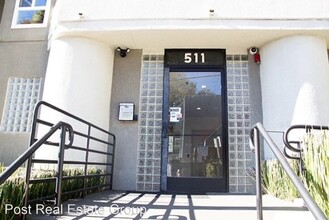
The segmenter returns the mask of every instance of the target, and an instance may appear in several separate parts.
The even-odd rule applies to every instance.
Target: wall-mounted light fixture
[[[117,51],[119,51],[121,57],[124,57],[122,58],[126,57],[127,53],[131,52],[130,51],[130,49],[128,48],[124,49],[120,47],[117,47]]]
[[[261,60],[260,54],[259,53],[259,49],[256,47],[252,47],[250,48],[249,49],[249,54],[250,54],[254,56],[254,62],[258,64],[260,64]]]

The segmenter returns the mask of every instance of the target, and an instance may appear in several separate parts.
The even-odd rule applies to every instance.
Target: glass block
[[[153,164],[154,162],[154,166],[156,166],[160,167],[161,165],[161,160],[154,160]]]
[[[146,176],[145,177],[145,182],[153,182],[153,180],[152,176],[148,176],[150,175]]]
[[[155,98],[153,97],[149,97],[147,101],[148,104],[155,104]]]
[[[156,135],[158,136],[155,136],[154,141],[157,142],[161,142],[162,139],[160,135]]]
[[[147,125],[150,126],[154,126],[154,120],[147,120]]]
[[[140,111],[143,112],[147,111],[147,107],[149,107],[147,105],[143,105],[140,107]]]
[[[149,62],[143,62],[142,68],[144,69],[148,69],[149,67]]]
[[[238,185],[238,192],[241,193],[245,193],[246,191],[246,186],[244,185]]]
[[[153,152],[152,151],[148,151],[147,154],[147,158],[153,158]]]
[[[230,160],[229,163],[229,168],[236,168],[236,161],[234,160]]]
[[[245,167],[245,161],[243,160],[239,160],[238,163],[238,167]]]
[[[160,119],[162,119],[162,112],[158,113],[156,113],[155,116],[155,118]]]
[[[233,60],[236,61],[240,61],[241,60],[241,56],[239,55],[233,55]]]
[[[149,61],[150,60],[150,56],[148,55],[143,55],[143,61]]]
[[[158,135],[162,134],[162,128],[156,128],[155,130],[155,134],[159,134]]]
[[[144,136],[140,136],[139,140],[141,144],[142,143],[146,143],[146,137]]]
[[[254,185],[246,185],[246,192],[249,193],[253,193],[254,195],[255,187]]]
[[[237,176],[237,171],[234,167],[234,169],[229,169],[229,176]]]
[[[163,83],[159,82],[157,83],[156,84],[156,89],[162,90],[163,86]]]
[[[154,146],[154,150],[157,151],[161,151],[161,143],[155,143]]]
[[[142,126],[146,126],[147,122],[147,120],[145,119],[143,120],[139,120],[141,121],[140,125]]]
[[[237,185],[229,185],[229,191],[232,193],[236,193],[237,191]]]
[[[155,173],[153,174],[160,177],[161,175],[161,167],[154,167],[153,173]]]
[[[155,126],[160,127],[162,126],[162,120],[157,119],[156,121],[155,119]]]
[[[229,149],[231,152],[236,150],[236,145],[234,144],[229,144]]]
[[[145,166],[145,160],[139,160],[138,163],[139,166]]]
[[[154,151],[154,158],[159,159],[161,159],[161,151]]]
[[[153,119],[154,117],[154,112],[148,112],[147,115],[148,120],[149,119]]]
[[[145,186],[145,191],[153,191],[153,189],[152,184],[146,183]]]
[[[144,183],[137,183],[137,191],[145,191]]]
[[[144,174],[145,172],[145,171],[144,167],[139,167],[138,170],[138,174]]]
[[[234,91],[232,90],[228,90],[228,96],[234,96]]]
[[[145,158],[146,155],[144,151],[140,151],[139,154],[139,158]]]
[[[229,177],[229,184],[237,184],[238,180],[237,182],[237,177]]]
[[[246,179],[244,178],[238,178],[238,184],[241,185],[245,185],[246,183]]]
[[[151,168],[146,168],[146,174],[152,174],[153,169]]]
[[[144,175],[137,175],[137,181],[140,182],[144,182]]]
[[[238,152],[238,159],[242,159],[240,160],[245,159],[244,153]]]
[[[244,61],[248,61],[248,55],[241,55],[241,60]]]

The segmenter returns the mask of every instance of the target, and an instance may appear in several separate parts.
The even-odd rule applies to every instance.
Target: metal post
[[[270,148],[278,160],[289,177],[293,183],[304,200],[308,208],[312,213],[314,217],[318,220],[323,220],[327,219],[323,212],[315,202],[310,194],[299,178],[297,176],[294,171],[291,167],[288,162],[285,158],[281,151],[274,142],[263,126],[259,123],[257,123],[257,127],[264,138],[268,144]]]
[[[55,199],[55,206],[60,207],[61,203],[62,185],[63,167],[64,159],[65,143],[66,133],[66,128],[65,126],[61,126],[61,134],[59,146],[58,163],[58,171],[56,180]]]
[[[263,215],[262,196],[261,175],[261,158],[260,149],[259,136],[259,132],[257,128],[254,128],[253,131],[253,135],[255,151],[255,155],[256,159],[255,163],[256,179],[256,197],[257,215],[257,220],[263,220]]]
[[[85,161],[86,162],[84,168],[84,175],[87,176],[88,163],[89,159],[89,155],[90,141],[91,131],[91,127],[89,124],[88,129],[88,134],[86,150]],[[88,187],[87,184],[87,178],[85,177],[83,178],[84,190],[82,195],[83,199],[85,197],[87,193],[86,188]]]

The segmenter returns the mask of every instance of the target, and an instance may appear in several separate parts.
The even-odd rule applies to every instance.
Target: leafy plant
[[[329,131],[313,131],[306,135],[303,142],[303,159],[305,170],[302,174],[298,173],[298,163],[292,160],[291,165],[294,171],[300,176],[311,195],[329,219]],[[267,161],[264,161],[262,165],[262,175],[263,185],[270,194],[282,199],[292,199],[300,197],[297,191],[289,178],[277,160],[271,160]]]
[[[304,155],[304,161],[306,170],[304,177],[304,181],[310,193],[319,206],[323,210],[327,217],[329,217],[329,131],[322,131],[320,132],[312,132],[307,135],[304,140],[305,144],[303,155]]]
[[[283,169],[280,163],[276,160],[267,160],[262,163],[262,178],[264,186],[269,193],[276,197],[283,199],[291,200],[295,198],[299,197],[299,194],[292,182],[286,173]],[[296,161],[291,161],[291,165],[294,171],[298,173],[298,165]]]
[[[20,175],[21,171],[16,173],[4,183],[0,187],[0,220],[11,220],[15,219],[15,215],[12,211],[5,213],[5,208],[6,204],[10,204],[14,207],[22,207],[25,194],[24,188],[25,184],[25,180],[24,175]],[[44,197],[54,195],[55,189],[55,181],[53,181],[40,183],[30,184],[29,198],[30,200]],[[84,182],[83,178],[76,178],[74,179],[69,179],[63,180],[62,185],[62,192],[66,192],[84,188]],[[57,173],[53,170],[34,170],[32,176],[33,179],[44,179],[49,178],[56,177]],[[104,176],[96,177],[92,176],[86,180],[87,187],[105,184],[105,180],[106,180]],[[79,176],[84,175],[83,169],[65,169],[63,172],[63,176]],[[73,193],[62,197],[62,201],[69,200],[67,199],[77,198],[82,196],[82,191],[77,193]],[[105,172],[98,169],[90,169],[86,172],[91,175],[94,174],[101,174]],[[92,193],[100,190],[99,188],[95,188],[87,191],[86,193]],[[0,170],[3,170],[3,166],[1,164]],[[34,204],[30,204],[33,206]]]

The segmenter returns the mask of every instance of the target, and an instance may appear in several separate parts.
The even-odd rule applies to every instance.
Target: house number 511
[[[185,63],[205,63],[205,54],[203,53],[185,53],[184,60]]]

